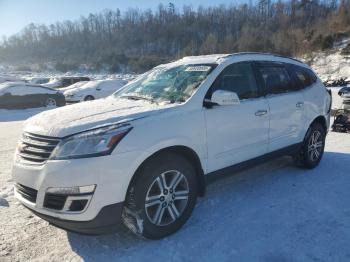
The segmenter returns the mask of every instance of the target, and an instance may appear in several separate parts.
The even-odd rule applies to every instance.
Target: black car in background
[[[42,106],[51,107],[57,107],[65,105],[65,98],[63,94],[58,91],[58,90],[38,85],[33,85],[20,82],[14,83],[9,82],[7,83],[0,84],[0,109],[18,109],[27,108],[44,107]]]
[[[344,94],[350,94],[350,86],[346,86],[342,88],[338,91],[338,95],[341,96]]]
[[[63,88],[71,85],[81,81],[90,81],[90,78],[88,77],[62,77],[58,78],[55,78],[46,84],[44,84],[44,86],[52,88]]]

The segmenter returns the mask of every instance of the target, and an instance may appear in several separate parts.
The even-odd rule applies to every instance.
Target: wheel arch
[[[310,127],[316,123],[322,124],[321,125],[324,129],[327,135],[328,130],[327,121],[325,117],[326,116],[320,115],[319,116],[315,117],[307,127],[306,125],[306,129],[303,137],[303,141],[301,142],[304,142],[310,131]]]
[[[92,98],[92,100],[95,100],[97,98],[95,96],[90,94],[86,94],[84,97],[84,100],[85,102],[88,97]]]
[[[198,192],[199,196],[204,196],[205,194],[206,189],[206,185],[204,173],[200,159],[197,153],[192,149],[186,146],[182,146],[178,145],[179,146],[170,146],[159,150],[155,152],[145,159],[138,167],[134,173],[131,179],[128,187],[133,184],[133,182],[136,178],[139,175],[140,171],[146,163],[152,159],[157,157],[162,154],[167,153],[174,153],[182,156],[186,158],[194,167],[196,172],[198,187],[199,188]],[[129,189],[126,191],[129,192]]]
[[[317,116],[311,123],[310,126],[311,126],[316,123],[317,123],[321,124],[327,134],[328,129],[327,122],[325,116],[319,115],[321,116]]]

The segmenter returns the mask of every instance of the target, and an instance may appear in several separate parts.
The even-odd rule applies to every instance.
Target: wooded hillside
[[[95,71],[106,67],[112,72],[140,72],[160,63],[165,62],[187,55],[194,55],[216,53],[230,53],[244,51],[257,51],[278,53],[293,56],[302,54],[317,50],[324,50],[332,47],[334,41],[350,35],[350,0],[300,0],[292,0],[272,2],[268,0],[260,0],[257,4],[231,5],[225,5],[195,9],[189,6],[179,7],[170,2],[168,6],[160,5],[157,10],[142,10],[130,9],[123,14],[118,10],[108,10],[72,21],[59,22],[49,25],[30,24],[19,33],[1,41],[0,48],[0,61],[11,63],[34,63],[41,64],[44,70],[46,62],[53,62],[59,71],[75,70],[80,64],[86,64]]]

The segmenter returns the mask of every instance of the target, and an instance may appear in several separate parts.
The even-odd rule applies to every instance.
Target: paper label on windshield
[[[190,66],[184,71],[191,72],[206,72],[210,70],[212,68],[209,66]]]

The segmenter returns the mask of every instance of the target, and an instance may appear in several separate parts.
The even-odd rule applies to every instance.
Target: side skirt
[[[302,145],[302,143],[298,143],[272,152],[266,154],[246,161],[231,166],[215,171],[211,172],[205,175],[206,184],[209,184],[219,179],[226,177],[231,176],[240,171],[247,168],[261,164],[272,159],[273,159],[287,155],[293,156],[293,155],[298,153],[299,152]]]

